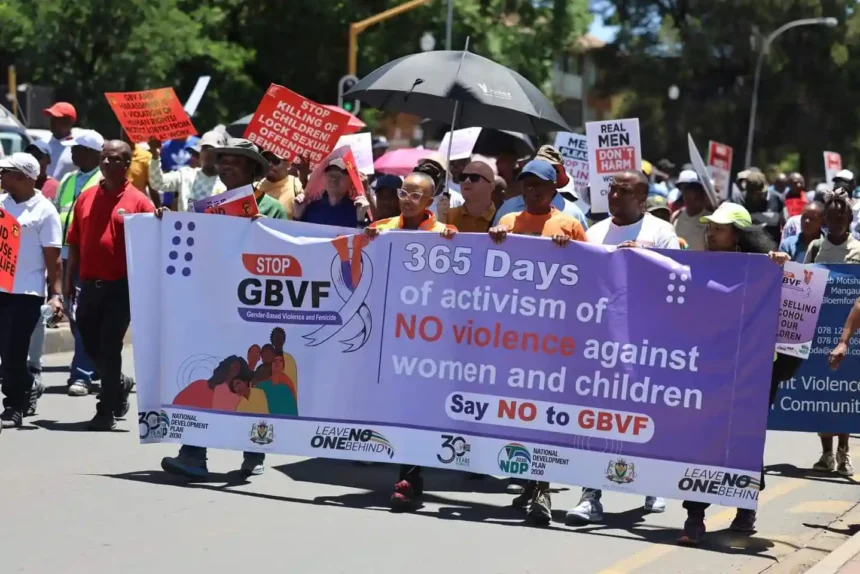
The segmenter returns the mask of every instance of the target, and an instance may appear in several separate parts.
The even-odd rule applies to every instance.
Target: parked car
[[[28,134],[25,127],[12,114],[8,109],[0,105],[0,157],[21,151],[33,140]]]

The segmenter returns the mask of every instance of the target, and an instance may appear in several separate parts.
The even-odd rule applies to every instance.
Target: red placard
[[[133,92],[105,93],[106,98],[130,140],[135,143],[144,142],[153,137],[161,141],[196,135],[196,130],[172,88],[161,88],[152,90]]]
[[[723,170],[730,171],[732,163],[733,149],[728,145],[713,141],[709,141],[709,165]]]
[[[204,213],[226,215],[244,217],[251,217],[259,213],[255,199],[253,198],[238,198],[213,207],[207,208]]]
[[[16,218],[0,207],[0,291],[9,292],[13,289],[20,243],[21,228]]]
[[[366,195],[361,180],[351,148],[347,146],[342,146],[332,152],[320,162],[310,175],[307,184],[304,189],[304,195],[310,202],[320,198],[325,188],[325,181],[324,171],[331,161],[337,159],[342,159],[347,167],[348,174],[353,184],[350,194],[350,198],[354,200],[358,197]]]
[[[349,118],[346,114],[333,111],[302,96],[282,86],[272,84],[265,94],[244,133],[245,137],[263,149],[272,152],[283,160],[290,161],[307,156],[312,166],[316,166],[331,152],[339,138],[345,131]]]

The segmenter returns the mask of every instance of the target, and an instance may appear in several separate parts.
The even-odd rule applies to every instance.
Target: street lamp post
[[[754,78],[754,83],[749,123],[744,168],[749,167],[751,163],[758,94],[760,75],[764,59],[770,45],[779,35],[788,30],[796,27],[812,25],[824,25],[830,27],[835,27],[838,23],[837,19],[832,17],[825,17],[821,18],[815,18],[801,19],[790,22],[783,25],[767,36],[760,50],[757,61]]]

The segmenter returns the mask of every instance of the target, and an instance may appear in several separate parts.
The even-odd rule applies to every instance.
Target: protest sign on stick
[[[434,233],[388,233],[371,240],[355,230],[263,219],[251,227],[235,218],[176,213],[168,227],[149,215],[126,219],[132,318],[135,325],[140,435],[142,442],[168,442],[237,450],[430,466],[756,508],[765,434],[763,421],[773,360],[782,273],[778,267],[761,255],[680,251],[614,250],[573,242],[561,250],[545,239],[511,236],[499,247],[480,234],[460,234],[451,242]],[[164,273],[177,242],[202,245],[179,273]],[[245,373],[224,398],[210,387],[215,370]],[[458,436],[468,448],[445,450],[445,435]],[[528,273],[536,268],[559,270],[554,274]],[[689,321],[706,313],[708,321]],[[276,352],[259,356],[267,346]]]
[[[193,212],[246,217],[251,217],[259,213],[254,191],[252,186],[248,185],[195,201],[193,207]]]
[[[129,138],[134,143],[144,142],[151,138],[155,138],[161,141],[178,138],[183,138],[197,133],[189,117],[172,88],[157,89],[135,92],[105,93],[107,100]]]
[[[839,153],[828,151],[823,152],[824,160],[826,182],[829,186],[838,172],[842,170],[842,161],[841,156]]]
[[[243,135],[262,149],[269,151],[284,160],[290,162],[300,158],[308,157],[312,166],[319,164],[334,148],[337,141],[343,134],[349,120],[347,115],[329,109],[282,86],[271,84],[260,103]]]
[[[731,188],[731,170],[733,153],[733,149],[728,145],[713,141],[709,141],[708,166],[710,176],[715,182],[715,191],[720,199],[724,200],[728,199]]]
[[[588,138],[584,135],[567,132],[557,132],[554,148],[558,149],[564,159],[564,165],[565,169],[569,175],[574,181],[576,189],[581,190],[585,189],[589,184]]]
[[[372,146],[372,138],[369,132],[358,133],[345,135],[339,138],[334,148],[335,149],[345,146],[349,146],[352,150],[358,170],[362,173],[369,175],[374,173]]]
[[[613,175],[623,171],[640,171],[642,160],[638,118],[586,123],[587,148],[589,161],[590,203],[593,213],[608,213],[608,195]]]
[[[716,208],[720,202],[712,183],[710,173],[699,152],[691,135],[688,132],[688,149],[690,156],[690,160],[712,206]]]
[[[365,194],[357,168],[355,159],[349,146],[343,146],[336,149],[329,154],[323,161],[319,162],[310,175],[304,190],[305,200],[312,201],[318,199],[325,189],[325,170],[332,161],[336,159],[342,159],[347,168],[347,172],[353,184],[350,194],[352,199]]]
[[[440,143],[438,151],[447,158],[449,142],[451,147],[449,160],[454,160],[467,159],[471,157],[473,150],[482,130],[480,127],[470,127],[447,132]]]
[[[12,291],[17,267],[17,262],[20,245],[21,228],[16,218],[0,207],[0,291],[8,293]]]

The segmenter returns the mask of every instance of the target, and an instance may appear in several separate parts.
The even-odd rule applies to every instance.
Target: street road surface
[[[120,433],[94,434],[83,431],[95,407],[95,397],[71,398],[64,393],[69,354],[47,356],[46,384],[51,387],[24,428],[0,434],[0,488],[3,512],[0,521],[0,574],[38,574],[151,574],[155,572],[204,572],[208,574],[247,572],[410,574],[449,572],[480,573],[716,573],[801,572],[860,528],[859,488],[856,481],[820,475],[807,469],[818,459],[819,445],[815,435],[775,432],[768,434],[766,461],[770,470],[761,501],[757,535],[737,536],[726,530],[735,510],[712,506],[708,513],[709,542],[700,549],[679,548],[673,543],[686,516],[678,501],[670,501],[664,515],[642,515],[643,496],[604,493],[605,524],[574,528],[564,526],[564,512],[578,502],[579,488],[562,486],[553,496],[555,522],[545,529],[523,525],[523,511],[509,507],[512,497],[504,493],[505,482],[499,479],[467,480],[463,473],[435,471],[426,473],[426,506],[414,515],[391,514],[386,504],[398,471],[394,465],[361,466],[350,462],[270,455],[266,473],[245,483],[236,473],[242,454],[223,451],[210,452],[211,482],[189,485],[160,471],[160,459],[177,451],[174,445],[139,446],[136,416],[119,424]],[[855,463],[860,468],[860,448],[855,448]],[[127,368],[131,367],[131,348],[125,354]]]

